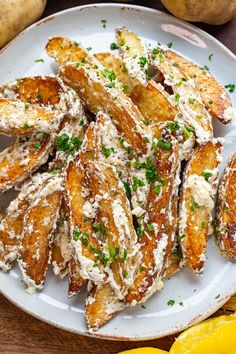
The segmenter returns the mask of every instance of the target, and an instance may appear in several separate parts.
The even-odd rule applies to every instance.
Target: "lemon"
[[[221,316],[213,319],[209,319],[201,323],[196,325],[189,329],[183,332],[176,340],[172,346],[170,350],[170,354],[236,354],[236,313],[228,316]]]
[[[119,354],[166,354],[167,352],[160,349],[148,347],[144,347],[142,348],[138,348],[125,351],[118,353]]]

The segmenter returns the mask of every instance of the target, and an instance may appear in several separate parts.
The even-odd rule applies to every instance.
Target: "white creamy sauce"
[[[194,200],[199,206],[203,206],[209,209],[213,209],[214,205],[214,191],[211,185],[205,180],[203,176],[198,176],[200,175],[193,174],[188,177],[185,182],[185,189],[189,188],[191,191],[192,196]]]

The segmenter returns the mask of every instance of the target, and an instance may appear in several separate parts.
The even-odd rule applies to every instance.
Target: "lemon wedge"
[[[142,348],[138,348],[125,351],[118,353],[119,354],[165,354],[169,352],[167,352],[157,348],[145,347]]]
[[[170,354],[228,354],[236,354],[236,313],[228,316],[221,316],[213,319],[209,319],[201,323],[196,325],[189,329],[183,332],[176,340],[172,346],[170,350]]]

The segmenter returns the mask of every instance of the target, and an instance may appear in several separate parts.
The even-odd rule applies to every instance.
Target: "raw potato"
[[[46,5],[47,0],[10,0],[12,1],[6,0],[0,0],[1,13],[0,16],[0,48],[20,32],[28,26],[33,23],[40,18],[43,12]]]
[[[218,25],[223,24],[231,20],[236,14],[236,1],[234,0],[179,0],[161,0],[164,5],[171,13],[177,17],[188,21],[197,22],[204,22],[209,24]]]

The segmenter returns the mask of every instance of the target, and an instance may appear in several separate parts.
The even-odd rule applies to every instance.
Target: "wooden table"
[[[58,329],[44,323],[36,319],[25,313],[13,305],[1,295],[0,298],[0,353],[56,353],[102,354],[116,353],[120,351],[142,346],[152,346],[167,350],[169,349],[174,340],[175,336],[166,337],[162,339],[143,342],[116,342],[87,338]],[[226,25],[218,26],[211,26],[203,24],[195,24],[199,27],[205,30],[223,43],[236,54],[236,18]],[[44,17],[64,9],[87,3],[92,3],[97,1],[87,1],[85,2],[73,0],[49,0],[43,16]],[[236,294],[225,306],[214,315],[229,313],[236,309]],[[166,11],[158,0],[154,1],[144,1],[136,1],[135,4],[152,7],[161,10]]]

